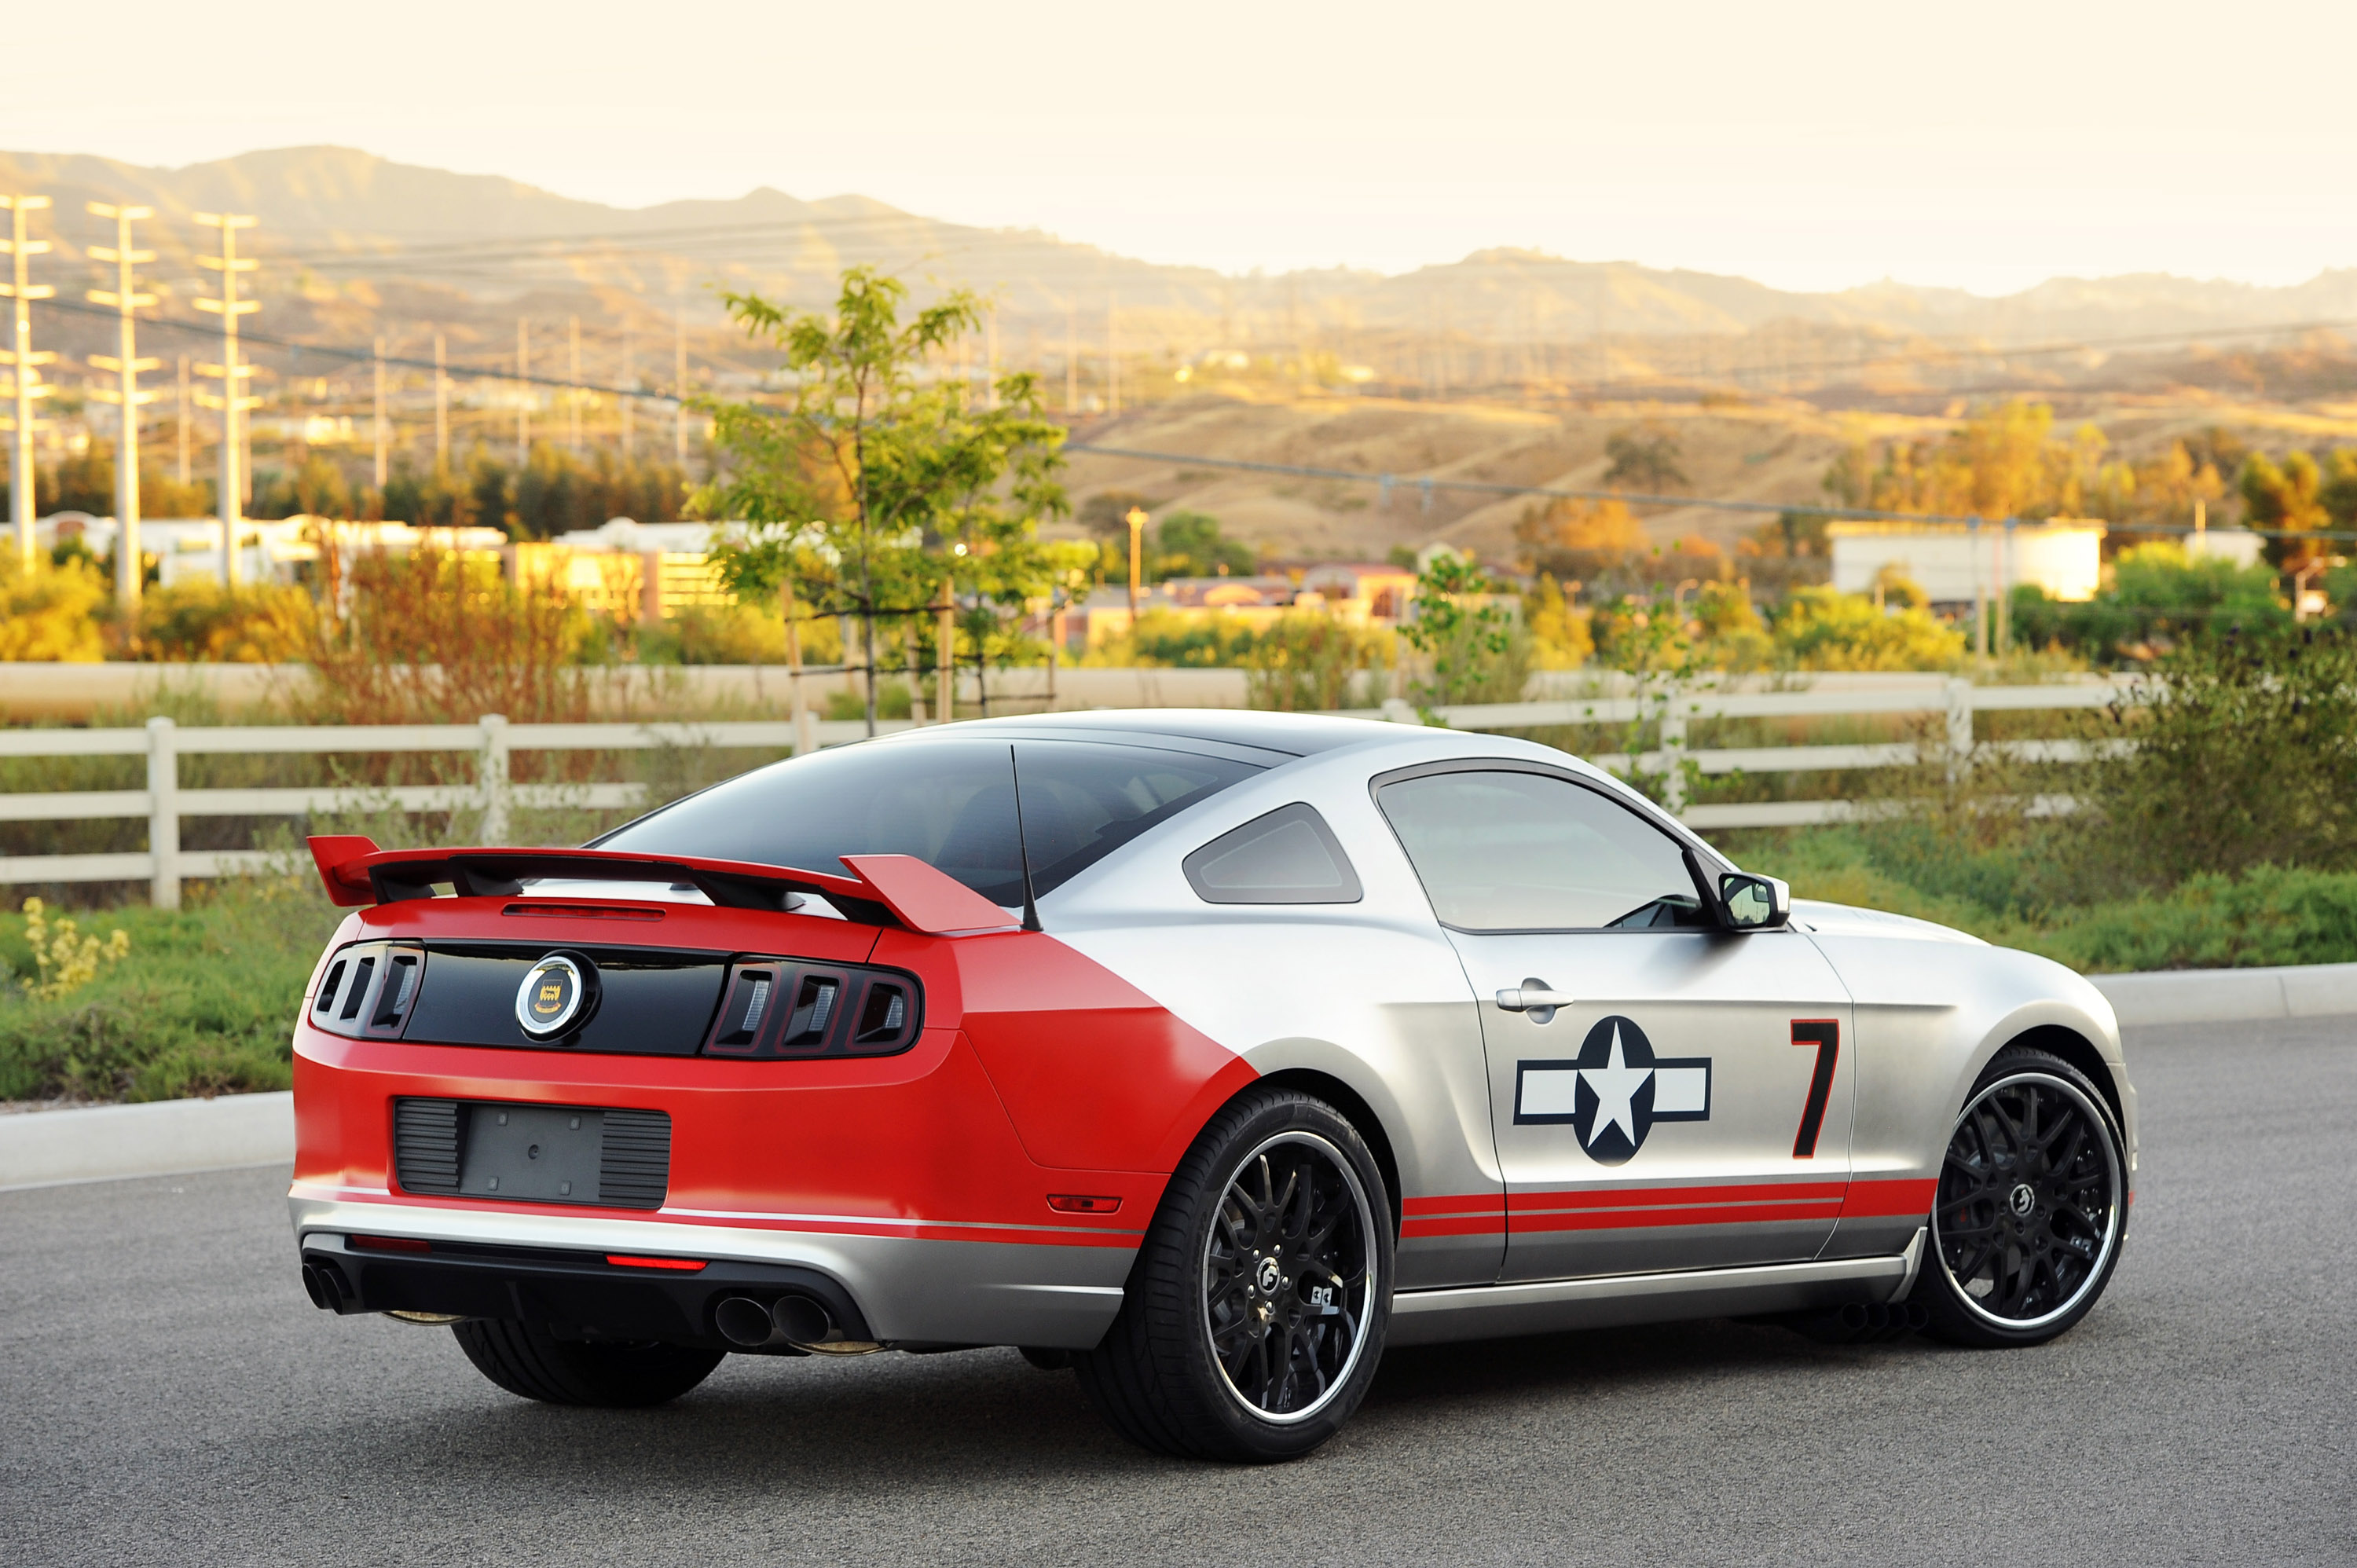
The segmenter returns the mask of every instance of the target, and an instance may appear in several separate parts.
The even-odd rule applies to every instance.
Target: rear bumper
[[[766,1301],[789,1294],[822,1303],[843,1339],[869,1340],[871,1332],[841,1284],[810,1269],[716,1261],[693,1272],[616,1264],[602,1253],[443,1243],[425,1252],[368,1251],[332,1232],[311,1232],[302,1239],[300,1260],[315,1303],[341,1314],[410,1312],[532,1322],[549,1326],[563,1337],[661,1341],[737,1349],[718,1329],[715,1315],[721,1300],[740,1295]]]
[[[536,1320],[612,1338],[671,1338],[725,1347],[713,1326],[713,1306],[724,1294],[798,1292],[831,1303],[846,1337],[893,1344],[1019,1345],[1081,1350],[1099,1343],[1120,1307],[1133,1249],[845,1234],[694,1221],[563,1214],[319,1192],[298,1181],[289,1203],[299,1251],[345,1271],[353,1294],[344,1311],[404,1310]],[[704,1261],[695,1273],[621,1268],[605,1263],[609,1253]],[[425,1240],[427,1251],[361,1252],[345,1241],[351,1235]]]

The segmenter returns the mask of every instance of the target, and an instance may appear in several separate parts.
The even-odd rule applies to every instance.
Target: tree
[[[875,730],[877,623],[927,612],[944,585],[1000,607],[1017,606],[1049,588],[1057,565],[1036,540],[1038,521],[1070,510],[1059,481],[1064,429],[1042,416],[1036,378],[1019,373],[1000,379],[996,408],[971,408],[963,385],[919,381],[928,358],[979,327],[980,302],[960,290],[901,320],[907,285],[869,267],[846,270],[832,314],[791,310],[748,293],[724,295],[729,312],[748,336],[780,351],[795,382],[784,406],[703,399],[724,471],[694,498],[703,515],[741,521],[741,532],[717,532],[714,554],[725,578],[742,596],[792,591],[797,616],[856,616],[865,645],[865,719]]]
[[[1674,433],[1652,424],[1613,433],[1607,438],[1606,452],[1610,463],[1603,478],[1607,486],[1629,485],[1641,490],[1654,492],[1685,486],[1689,482],[1681,464],[1682,446]]]
[[[2087,425],[2066,443],[2054,439],[2052,409],[2044,403],[2012,400],[1976,412],[1940,439],[1889,444],[1881,449],[1878,463],[1870,443],[1858,437],[1828,467],[1823,487],[1850,507],[2000,519],[2034,518],[2072,511],[2097,481],[2104,443],[2100,432]]]
[[[2318,492],[2318,499],[2332,528],[2344,531],[2357,526],[2357,449],[2337,448],[2328,455],[2322,482]]]
[[[1075,518],[1098,542],[1098,565],[1107,579],[1127,576],[1129,538],[1127,517],[1132,510],[1152,511],[1153,500],[1140,493],[1125,489],[1100,491],[1082,503]],[[1145,575],[1146,562],[1141,562],[1141,577]]]
[[[1437,552],[1418,578],[1412,617],[1402,623],[1399,634],[1430,660],[1431,674],[1413,688],[1429,723],[1432,709],[1443,704],[1481,700],[1513,701],[1521,695],[1528,652],[1516,647],[1512,615],[1494,602],[1499,588],[1471,559],[1447,550]]]
[[[1223,535],[1217,519],[1201,512],[1181,510],[1168,513],[1155,530],[1156,559],[1150,562],[1154,577],[1251,575],[1258,562],[1250,545]]]
[[[1557,497],[1542,507],[1527,507],[1513,528],[1523,570],[1572,582],[1587,582],[1630,556],[1648,551],[1650,542],[1644,529],[1622,501],[1612,499],[1596,502]]]
[[[2293,533],[2308,532],[2324,525],[2328,514],[2321,496],[2324,481],[2321,468],[2308,452],[2293,450],[2278,464],[2263,454],[2254,454],[2244,464],[2237,485],[2244,499],[2246,521],[2253,528]],[[2320,553],[2313,541],[2282,538],[2268,541],[2268,555],[2280,567],[2298,568]]]

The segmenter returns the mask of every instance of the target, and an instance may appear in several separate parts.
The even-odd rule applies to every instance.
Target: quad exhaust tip
[[[341,1312],[344,1302],[350,1293],[339,1272],[331,1265],[305,1262],[300,1267],[301,1279],[306,1292],[314,1305],[322,1310]]]
[[[867,1343],[831,1337],[841,1331],[823,1304],[807,1295],[788,1294],[768,1303],[744,1294],[726,1296],[716,1305],[716,1324],[722,1336],[735,1345],[747,1349],[785,1346],[833,1354],[856,1353],[878,1348]]]

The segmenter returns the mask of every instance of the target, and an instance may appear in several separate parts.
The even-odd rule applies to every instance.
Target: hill
[[[1004,313],[1053,340],[1077,310],[1084,340],[1098,341],[1108,299],[1116,302],[1125,333],[1172,344],[1406,336],[1503,344],[1749,335],[1777,327],[1967,338],[2003,347],[2045,338],[2243,331],[2282,323],[2357,320],[2357,270],[2333,270],[2297,286],[2276,288],[2154,274],[2099,279],[2058,278],[2001,299],[1888,281],[1824,295],[1781,291],[1745,278],[1496,248],[1392,277],[1347,268],[1238,277],[1125,257],[1035,231],[952,225],[852,194],[811,200],[762,188],[732,200],[678,201],[631,210],[566,198],[507,178],[404,165],[354,149],[320,146],[267,150],[176,169],[145,167],[85,155],[0,152],[0,188],[52,194],[61,250],[70,259],[98,231],[80,209],[90,199],[153,205],[165,270],[187,269],[195,210],[235,209],[259,215],[254,251],[328,281],[439,288],[473,300],[509,299],[539,288],[576,295],[608,288],[656,300],[716,281],[761,287],[800,303],[817,303],[842,265],[866,262],[927,283],[967,284],[995,295]]]

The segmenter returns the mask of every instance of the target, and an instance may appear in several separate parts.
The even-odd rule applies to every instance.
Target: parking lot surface
[[[0,1563],[2012,1563],[2357,1561],[2357,1217],[2349,1168],[2357,1143],[2357,1018],[2136,1030],[2127,1043],[2145,1115],[2140,1191],[2122,1266],[2105,1301],[2064,1339],[2033,1352],[1958,1352],[1926,1342],[1826,1348],[1778,1329],[1720,1321],[1395,1352],[1344,1434],[1307,1462],[1264,1470],[1169,1462],[1128,1448],[1093,1418],[1070,1373],[1040,1373],[1006,1350],[837,1361],[733,1358],[695,1394],[653,1412],[576,1412],[528,1404],[482,1380],[443,1329],[317,1313],[297,1283],[278,1168],[0,1194]]]

